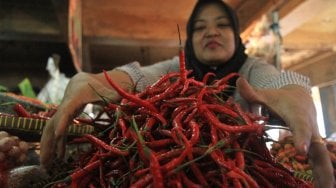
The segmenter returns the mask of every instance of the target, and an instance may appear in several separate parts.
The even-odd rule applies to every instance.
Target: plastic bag
[[[52,55],[54,56],[48,58],[46,69],[49,73],[50,74],[50,78],[49,80],[39,93],[37,97],[37,98],[43,102],[51,104],[59,104],[63,98],[65,89],[70,79],[66,77],[65,74],[61,73],[58,66],[60,58],[58,55]]]

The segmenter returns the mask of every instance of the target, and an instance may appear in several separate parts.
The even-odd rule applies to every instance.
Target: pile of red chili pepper
[[[229,97],[224,101],[224,91],[230,88],[227,80],[240,75],[234,73],[206,85],[212,74],[207,74],[201,82],[189,77],[189,73],[185,68],[183,52],[180,56],[180,73],[168,73],[154,84],[148,87],[142,92],[133,94],[124,91],[105,73],[106,78],[110,84],[123,98],[119,104],[107,102],[104,108],[105,119],[100,115],[91,123],[95,125],[108,123],[105,130],[96,135],[86,135],[76,140],[80,142],[87,141],[93,145],[92,150],[73,162],[73,170],[62,183],[54,183],[55,187],[69,186],[78,187],[215,187],[313,187],[310,183],[294,177],[292,173],[274,160],[266,146],[264,125],[256,122],[263,118],[243,111],[241,107]]]

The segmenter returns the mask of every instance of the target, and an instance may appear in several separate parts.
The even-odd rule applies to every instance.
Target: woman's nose
[[[215,26],[209,26],[208,28],[207,26],[206,35],[208,37],[218,36],[219,35],[219,31],[218,30]]]

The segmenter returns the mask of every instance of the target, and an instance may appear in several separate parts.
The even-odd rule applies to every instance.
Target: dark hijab
[[[188,70],[193,70],[192,75],[197,80],[201,80],[206,73],[210,72],[214,72],[216,75],[215,79],[219,79],[233,72],[238,72],[241,67],[245,61],[247,57],[245,53],[245,48],[241,40],[240,36],[239,25],[237,17],[234,11],[226,4],[221,0],[198,0],[187,23],[187,36],[185,48],[186,60],[186,65]],[[227,14],[234,32],[235,51],[232,57],[225,63],[216,67],[216,70],[215,70],[209,66],[198,61],[195,55],[192,43],[192,39],[193,31],[195,20],[204,6],[209,4],[216,4],[224,10]],[[236,84],[235,85],[236,78],[229,80],[229,84],[235,88]],[[234,89],[227,94],[232,96]]]

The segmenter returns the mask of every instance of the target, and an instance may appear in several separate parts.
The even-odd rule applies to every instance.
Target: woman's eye
[[[199,26],[194,26],[194,29],[192,30],[197,31],[203,30],[207,27],[203,25],[197,25]]]
[[[230,27],[230,24],[228,23],[220,23],[216,25],[218,26],[216,27],[223,28]]]

